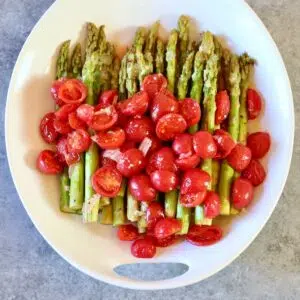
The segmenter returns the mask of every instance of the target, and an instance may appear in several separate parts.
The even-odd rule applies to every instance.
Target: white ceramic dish
[[[37,24],[27,40],[16,63],[9,88],[6,111],[6,143],[9,162],[14,182],[24,206],[38,230],[53,248],[70,263],[82,271],[100,280],[123,287],[138,289],[162,289],[179,287],[197,282],[219,271],[235,259],[255,238],[270,216],[282,192],[288,173],[292,153],[294,130],[294,117],[292,95],[288,76],[279,52],[271,37],[260,20],[244,1],[236,0],[188,0],[182,1],[160,0],[112,0],[108,1],[92,0],[81,1],[65,0],[57,0]],[[255,203],[250,207],[248,212],[233,222],[222,241],[214,246],[203,248],[198,248],[185,243],[160,251],[151,262],[180,262],[188,265],[190,270],[178,277],[162,281],[146,282],[133,280],[119,276],[112,270],[118,265],[137,262],[150,262],[147,260],[139,260],[131,256],[129,244],[118,242],[113,228],[97,225],[83,225],[78,217],[60,213],[58,206],[58,189],[57,180],[53,177],[43,176],[35,170],[35,162],[38,152],[46,146],[39,137],[38,124],[44,113],[54,108],[49,93],[49,88],[54,75],[54,65],[51,61],[59,44],[64,40],[69,39],[76,41],[86,21],[105,24],[108,35],[111,40],[125,45],[130,43],[137,25],[148,25],[159,19],[165,29],[175,28],[178,16],[183,13],[190,15],[194,20],[199,30],[207,29],[224,38],[232,49],[239,53],[246,50],[258,60],[255,76],[255,82],[265,99],[265,112],[260,122],[261,126],[271,133],[273,145],[266,165],[268,169],[268,176],[262,188],[257,190]]]

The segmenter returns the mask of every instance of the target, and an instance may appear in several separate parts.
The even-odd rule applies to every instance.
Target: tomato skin
[[[193,135],[193,144],[194,150],[197,155],[203,159],[207,159],[216,157],[217,151],[217,146],[214,140],[212,135],[209,132],[205,131],[199,131]]]
[[[67,140],[68,152],[77,153],[79,154],[85,152],[89,148],[91,144],[91,140],[89,134],[86,130],[82,129],[77,129],[68,135]]]
[[[54,113],[50,112],[51,113],[47,113],[42,119],[40,123],[40,133],[44,141],[49,144],[55,143],[58,137],[58,133],[55,129],[54,124],[55,118],[56,118]]]
[[[135,118],[130,120],[127,124],[125,128],[126,133],[127,137],[128,140],[136,142],[142,142],[144,138],[152,135],[153,133],[153,125],[151,120],[147,117],[143,117],[139,118]]]
[[[104,157],[103,154],[103,152],[100,156],[100,166],[110,166],[114,168],[116,168],[117,164],[117,162],[107,157]]]
[[[181,155],[181,158],[183,158],[191,156],[193,153],[193,140],[192,135],[191,135],[187,133],[183,133],[176,135],[174,140],[172,144],[172,148],[174,152],[178,155]]]
[[[75,163],[79,162],[80,158],[80,154],[72,152],[69,152],[68,149],[67,137],[64,136],[59,139],[56,145],[57,153],[58,160],[62,163],[67,163],[68,167],[69,166]]]
[[[117,163],[117,168],[122,175],[126,177],[130,177],[138,174],[145,168],[146,164],[146,162],[142,152],[139,150],[135,148],[131,148],[124,152],[121,156]]]
[[[192,244],[198,246],[207,246],[212,245],[216,243],[222,238],[223,234],[222,230],[220,227],[213,225],[209,226],[205,225],[194,225],[192,226],[191,226],[188,233],[186,237],[186,240]]]
[[[59,108],[55,113],[56,118],[59,120],[63,121],[67,121],[68,119],[69,114],[75,111],[78,107],[78,105],[74,104],[66,104]]]
[[[215,159],[223,159],[227,157],[231,152],[235,146],[236,144],[229,133],[221,129],[217,129],[219,130],[216,130],[213,136],[215,142],[217,146],[217,153],[215,157]]]
[[[60,98],[59,100],[58,93],[59,89],[67,79],[68,78],[62,78],[53,82],[50,90],[52,97],[56,104],[56,105],[61,106],[65,105],[64,104],[64,103]]]
[[[254,158],[259,159],[265,156],[268,152],[270,148],[271,144],[271,139],[269,133],[265,132],[257,132],[249,135],[247,139],[247,145],[251,150],[253,159]]]
[[[142,91],[141,91],[126,100],[121,102],[118,107],[122,114],[133,117],[136,116],[141,116],[146,113],[147,110],[149,105],[149,97],[147,93]]]
[[[206,218],[211,218],[211,219],[216,217],[220,214],[221,204],[220,199],[218,194],[212,191],[208,191],[205,199],[203,204],[204,210],[204,214]]]
[[[170,246],[176,242],[177,240],[175,233],[174,235],[168,236],[169,237],[159,239],[154,236],[153,235],[153,240],[154,244],[156,247],[165,248]]]
[[[72,132],[73,130],[69,124],[70,123],[66,120],[60,120],[56,118],[55,119],[53,124],[56,132],[62,134],[62,135],[66,135]]]
[[[43,150],[39,155],[37,159],[36,165],[38,170],[43,173],[45,174],[54,175],[62,173],[63,169],[62,165],[59,161],[55,152],[50,150]]]
[[[99,132],[91,138],[94,142],[98,144],[100,148],[105,149],[116,149],[120,148],[123,143],[125,142],[126,136],[124,130],[120,128],[115,128],[113,129],[109,129],[108,131],[104,132]]]
[[[239,172],[243,171],[249,164],[250,162],[252,157],[251,150],[247,147],[241,144],[236,144],[236,145],[231,152],[227,157],[227,161],[231,167],[235,170]]]
[[[261,163],[257,160],[256,159],[252,159],[247,167],[242,173],[242,177],[248,179],[255,187],[259,185],[264,181],[266,177],[266,173],[264,168]]]
[[[156,224],[154,229],[154,233],[155,237],[159,239],[163,239],[175,234],[176,233],[180,231],[182,227],[182,224],[180,220],[173,218],[166,218],[159,220]]]
[[[192,156],[185,158],[180,158],[176,159],[175,163],[178,168],[183,171],[187,171],[185,170],[196,168],[199,164],[201,160],[202,159],[195,154],[192,155]]]
[[[211,179],[210,175],[206,172],[202,170],[198,169],[191,169],[184,172],[181,184],[181,191],[180,189],[181,194],[194,193],[203,192],[201,191],[206,191],[208,187],[211,180]]]
[[[71,128],[76,130],[77,129],[86,129],[86,125],[85,122],[84,122],[79,118],[78,117],[76,112],[73,112],[69,114],[68,121]]]
[[[232,187],[231,196],[233,206],[237,209],[241,209],[247,207],[253,199],[254,190],[253,187],[252,183],[247,179],[243,178],[240,177],[235,180]]]
[[[114,102],[117,102],[118,98],[118,91],[116,90],[109,90],[102,92],[100,96],[99,95],[98,103],[104,107],[114,104]]]
[[[152,75],[147,75],[144,79],[141,88],[141,90],[147,92],[149,96],[150,100],[153,100],[157,93],[161,91],[161,89],[163,89],[167,88],[167,79],[161,74],[150,74]]]
[[[182,206],[187,207],[195,207],[199,205],[204,201],[207,194],[207,192],[206,190],[195,193],[188,193],[180,196],[180,202]]]
[[[147,157],[149,157],[154,153],[156,152],[163,147],[162,142],[155,136],[151,136],[147,137],[151,140],[151,146],[149,150],[148,149]]]
[[[87,96],[87,87],[80,80],[76,79],[69,79],[65,81],[64,81],[62,85],[59,87],[58,94],[58,98],[67,104],[80,104],[85,101],[85,100]]]
[[[132,141],[125,140],[125,141],[120,148],[120,151],[123,152],[124,152],[130,149],[135,148],[136,148],[136,143]]]
[[[119,240],[124,241],[133,241],[137,239],[139,235],[139,234],[137,229],[138,228],[131,224],[128,224],[124,225],[119,225],[117,233]]]
[[[215,122],[218,126],[219,125],[228,117],[230,110],[230,100],[228,94],[226,90],[225,90],[218,92],[218,93],[216,97],[216,105]]]
[[[86,104],[82,104],[77,108],[76,113],[78,118],[87,124],[90,124],[92,120],[94,113],[94,107],[92,105]]]
[[[247,94],[247,102],[248,118],[249,120],[253,120],[257,118],[259,115],[262,109],[262,101],[260,96],[256,90],[252,89],[248,89]]]
[[[142,174],[132,176],[129,182],[129,188],[132,195],[136,200],[141,201],[150,202],[155,200],[157,192],[156,191],[153,187],[150,179],[148,175]]]
[[[151,258],[155,256],[156,252],[156,248],[154,244],[152,239],[145,237],[147,238],[143,238],[135,240],[131,246],[131,251],[132,255],[138,258]]]
[[[155,201],[156,202],[151,202],[147,208],[146,213],[147,229],[151,231],[153,230],[156,224],[159,220],[164,218],[164,210],[161,204],[160,203]]]
[[[90,125],[91,128],[97,131],[102,131],[107,130],[111,128],[117,123],[118,119],[118,114],[114,106],[112,105],[111,105],[104,108],[100,108],[99,110],[96,110],[92,118]]]
[[[166,192],[164,193],[174,190],[177,186],[179,181],[177,176],[176,173],[165,170],[157,170],[150,174],[151,181],[155,189],[161,192]]]
[[[194,100],[190,98],[186,98],[180,101],[180,112],[181,114],[185,119],[187,123],[188,127],[189,127],[196,124],[200,121],[201,117],[201,109],[199,104]]]

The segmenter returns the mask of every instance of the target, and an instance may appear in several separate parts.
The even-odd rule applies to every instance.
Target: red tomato
[[[87,124],[90,124],[93,118],[94,112],[94,107],[88,104],[83,104],[79,106],[76,111],[77,115],[78,118]]]
[[[172,148],[173,150],[176,154],[181,156],[181,158],[185,158],[191,156],[193,153],[193,136],[187,133],[182,133],[177,135],[176,136],[172,144]]]
[[[165,89],[167,86],[167,79],[161,74],[150,74],[152,75],[147,75],[144,79],[141,88],[141,90],[147,92],[149,96],[150,100],[153,100],[157,93],[161,91],[161,89]]]
[[[168,236],[169,237],[159,239],[155,237],[153,237],[154,245],[157,247],[163,248],[168,247],[175,243],[177,240],[175,233],[174,235]]]
[[[132,176],[129,182],[129,188],[132,195],[136,200],[150,202],[155,200],[157,192],[156,191],[153,187],[150,179],[149,176],[142,174]]]
[[[118,227],[118,231],[117,233],[119,240],[124,241],[134,241],[139,236],[138,232],[137,227],[131,224],[125,224],[127,225],[122,225]]]
[[[114,106],[111,105],[104,108],[101,108],[95,112],[92,118],[90,125],[91,128],[98,131],[107,130],[114,126],[116,123],[118,119],[118,114]]]
[[[68,135],[67,140],[68,151],[71,152],[80,154],[81,153],[86,151],[90,147],[91,141],[89,134],[86,130],[82,129],[77,129]]]
[[[42,137],[45,142],[50,144],[55,142],[56,141],[58,137],[58,133],[55,129],[54,124],[55,118],[55,114],[51,112],[52,113],[47,113],[43,118],[40,123],[40,133]]]
[[[206,190],[195,193],[188,193],[180,196],[180,203],[185,207],[195,207],[201,204],[204,200],[206,196],[207,192]]]
[[[64,105],[64,103],[60,98],[59,100],[58,93],[59,89],[63,84],[64,82],[68,80],[67,78],[64,78],[54,81],[51,87],[51,90],[50,90],[52,97],[57,105],[60,106]]]
[[[220,124],[227,118],[230,111],[230,100],[228,94],[226,90],[225,90],[218,92],[218,93],[216,97],[216,107],[215,118],[215,122],[218,126]]]
[[[155,201],[156,202],[151,202],[147,208],[146,214],[147,228],[149,231],[153,230],[156,224],[159,220],[164,218],[164,210],[161,204],[160,203]]]
[[[62,120],[55,118],[53,124],[56,132],[61,134],[64,135],[65,135],[72,132],[72,130],[73,130],[69,124],[68,120]]]
[[[108,131],[104,132],[98,132],[96,135],[92,136],[92,140],[96,143],[103,149],[115,149],[120,148],[121,145],[125,142],[126,136],[124,130],[120,128],[115,128],[113,129],[109,129]]]
[[[189,127],[196,124],[200,121],[201,117],[201,109],[199,104],[194,100],[190,98],[183,99],[185,100],[180,101],[180,112],[181,114],[185,119],[187,123],[188,127]]]
[[[131,247],[131,251],[132,255],[138,258],[151,258],[155,256],[156,252],[156,248],[154,244],[153,245],[153,240],[149,238],[140,238],[142,239],[135,240],[132,245]]]
[[[118,98],[118,91],[116,90],[109,90],[102,92],[98,100],[98,104],[102,105],[102,107],[104,107],[115,104],[117,102]]]
[[[122,180],[122,175],[114,168],[110,166],[106,166],[99,168],[93,175],[91,180],[93,189],[97,192],[96,193],[102,196],[107,197],[116,197],[119,192],[121,188]]]
[[[217,146],[217,153],[215,157],[217,159],[223,159],[227,157],[231,152],[232,151],[236,144],[229,133],[221,129],[217,129],[219,130],[216,130],[213,137],[215,142]]]
[[[100,156],[100,166],[111,166],[115,168],[116,168],[117,162],[113,160],[110,158],[103,156],[103,151]]]
[[[187,128],[187,124],[184,118],[179,114],[170,113],[161,117],[158,121],[156,127],[156,133],[158,137],[162,140],[166,141],[173,140],[177,134],[183,133]]]
[[[206,191],[208,187],[211,180],[210,175],[206,172],[202,170],[198,169],[191,169],[184,172],[182,180],[180,193],[183,194],[192,193],[196,193],[204,191]]]
[[[76,79],[69,79],[65,81],[64,81],[62,85],[60,87],[58,91],[58,98],[61,99],[64,103],[69,104],[79,104],[85,101],[85,100],[87,96],[87,89],[86,87],[80,80]]]
[[[248,89],[247,94],[247,105],[248,115],[248,119],[252,120],[257,118],[259,115],[261,111],[262,107],[262,101],[260,96],[255,89]]]
[[[76,129],[86,129],[86,125],[85,122],[84,122],[79,118],[78,117],[76,112],[73,112],[69,114],[68,121],[71,128]]]
[[[204,214],[206,218],[211,218],[211,219],[216,217],[220,214],[221,204],[220,199],[218,194],[212,191],[208,191],[203,204],[204,210]]]
[[[50,150],[43,150],[39,155],[36,162],[37,168],[40,172],[47,174],[51,174],[54,175],[59,174],[63,171],[63,167],[61,163],[59,161],[55,152]]]
[[[239,172],[243,171],[249,164],[251,160],[252,155],[251,154],[251,150],[247,147],[241,144],[236,144],[236,145],[231,152],[227,157],[227,161],[232,168]]]
[[[139,150],[135,148],[131,148],[123,153],[117,163],[117,168],[122,175],[126,177],[130,177],[138,174],[144,169],[146,164],[145,159],[142,152]]]
[[[254,185],[252,186],[257,186],[261,184],[265,179],[266,177],[266,173],[264,168],[258,160],[254,159],[252,159],[247,167],[242,173],[242,177],[248,179]]]
[[[162,148],[162,144],[160,140],[155,136],[151,136],[147,137],[151,140],[151,146],[147,153],[147,157],[149,157],[154,153],[160,149]]]
[[[179,181],[177,176],[176,173],[165,170],[157,170],[150,174],[151,181],[155,189],[161,192],[166,192],[164,193],[174,190],[177,186]]]
[[[200,157],[204,159],[214,158],[216,156],[217,152],[217,146],[214,140],[212,135],[208,132],[206,131],[199,131],[193,135],[193,145],[195,153]]]
[[[58,159],[61,163],[65,163],[66,162],[69,166],[78,162],[79,162],[80,158],[80,154],[68,151],[67,138],[68,137],[61,137],[58,142],[56,146]]]
[[[247,207],[253,199],[254,189],[252,184],[248,179],[242,178],[240,177],[235,180],[232,187],[231,196],[233,206],[237,209],[241,209]]]
[[[181,221],[177,219],[173,218],[166,218],[159,220],[156,224],[154,230],[155,237],[159,239],[162,239],[167,237],[173,235],[181,230],[182,226]]]
[[[189,242],[194,245],[199,246],[208,246],[214,244],[219,241],[222,237],[223,233],[221,228],[217,226],[213,225],[212,226],[202,225],[194,225],[190,228],[186,238],[188,242]]]
[[[257,132],[249,135],[247,139],[247,145],[250,149],[252,154],[252,157],[255,158],[259,159],[265,156],[268,152],[270,148],[271,144],[271,139],[269,133],[265,132]]]
[[[136,148],[136,143],[132,141],[125,140],[125,141],[122,145],[120,149],[121,152],[124,152],[130,149],[135,148]]]
[[[78,105],[74,104],[66,104],[59,108],[55,113],[55,115],[58,120],[67,121],[68,119],[69,114],[75,111],[78,107]]]
[[[183,171],[187,171],[185,170],[196,168],[199,164],[201,160],[202,159],[195,154],[193,154],[193,155],[186,158],[180,158],[176,159],[175,163],[178,168]]]
[[[157,94],[153,100],[152,105],[150,111],[151,116],[153,121],[157,123],[158,119],[165,115],[169,113],[178,113],[179,111],[179,106],[178,102],[171,92],[167,89],[163,87]]]
[[[150,136],[153,134],[153,125],[151,120],[147,117],[142,117],[140,118],[135,118],[130,120],[127,124],[125,128],[126,133],[128,140],[136,142],[142,142],[145,137]]]
[[[130,98],[126,100],[119,103],[119,109],[123,115],[128,116],[133,116],[131,117],[138,116],[142,116],[147,111],[149,103],[149,97],[147,93],[142,91],[137,93]]]

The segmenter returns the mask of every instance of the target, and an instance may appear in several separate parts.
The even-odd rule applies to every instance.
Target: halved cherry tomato
[[[56,120],[55,114],[51,112],[52,113],[47,113],[43,118],[40,123],[40,133],[42,137],[45,142],[50,144],[55,142],[56,141],[58,137],[58,133],[55,129],[54,124],[55,118]]]
[[[85,85],[80,80],[76,79],[69,79],[65,81],[64,81],[62,85],[59,87],[58,94],[58,98],[67,104],[80,104],[85,101],[85,100],[87,96],[87,89]]]
[[[149,103],[149,97],[147,93],[142,91],[135,94],[130,98],[126,100],[119,103],[119,109],[121,113],[127,116],[133,116],[131,117],[138,116],[142,116],[147,111]]]
[[[176,166],[181,170],[183,171],[187,171],[185,170],[196,168],[199,164],[201,160],[201,158],[195,154],[194,154],[190,156],[185,158],[181,158],[181,156],[177,159],[175,161]]]
[[[220,214],[221,204],[220,199],[218,194],[212,191],[208,191],[203,204],[204,210],[204,214],[206,218],[211,218],[211,219],[216,217]]]
[[[156,224],[154,230],[155,237],[159,239],[167,238],[169,236],[173,235],[181,230],[182,226],[182,224],[180,220],[173,218],[166,218],[159,220]]]
[[[161,192],[165,193],[174,190],[177,186],[179,181],[177,176],[176,173],[165,170],[157,170],[150,174],[151,181],[155,189]]]
[[[239,177],[234,182],[232,187],[231,196],[233,206],[237,209],[241,209],[247,207],[253,199],[254,189],[252,183],[247,179]]]
[[[164,210],[161,204],[160,203],[155,201],[156,202],[151,202],[147,208],[146,213],[147,229],[151,231],[152,230],[153,230],[156,224],[159,220],[164,218]]]
[[[180,189],[181,194],[194,193],[203,192],[201,191],[206,191],[208,187],[211,180],[211,179],[210,175],[206,172],[202,170],[198,169],[191,169],[184,172],[181,184],[181,191]]]
[[[106,107],[107,106],[112,105],[117,102],[118,98],[118,91],[116,90],[108,90],[103,92],[102,92],[98,100],[98,104],[102,105],[102,107]]]
[[[271,139],[269,133],[265,132],[257,132],[249,135],[247,139],[247,146],[251,149],[252,157],[258,159],[259,159],[265,156],[268,152],[270,148],[271,144]]]
[[[82,129],[77,129],[68,135],[67,139],[68,151],[74,153],[79,153],[79,154],[85,151],[90,147],[91,141],[89,134],[86,130]]]
[[[135,118],[130,120],[125,128],[127,139],[136,142],[142,142],[145,137],[150,136],[153,134],[153,124],[150,118],[146,117],[142,117],[140,118]]]
[[[150,111],[151,116],[153,121],[156,122],[163,116],[169,113],[178,113],[179,111],[179,106],[178,102],[171,92],[167,89],[163,87],[157,94],[153,100],[152,105]]]
[[[78,107],[78,105],[74,104],[66,104],[59,108],[55,113],[55,115],[58,120],[67,121],[68,119],[69,114],[75,111]]]
[[[117,163],[117,168],[122,175],[126,177],[131,177],[131,176],[139,174],[145,167],[146,166],[146,162],[142,152],[139,150],[135,148],[131,148],[123,153]]]
[[[153,100],[157,93],[161,91],[160,90],[167,87],[167,79],[161,74],[150,74],[152,75],[147,75],[144,79],[141,88],[141,90],[147,92],[149,96],[150,100]]]
[[[72,132],[73,130],[69,124],[68,120],[61,120],[57,118],[55,118],[53,124],[55,129],[57,133],[59,133],[63,135],[65,135]]]
[[[94,142],[98,144],[102,149],[115,149],[120,148],[121,145],[125,142],[126,136],[124,130],[120,128],[114,128],[104,132],[99,132],[91,138]]]
[[[132,141],[126,140],[125,141],[120,148],[120,151],[123,152],[124,152],[130,149],[135,148],[136,148],[136,143]]]
[[[115,197],[119,192],[121,188],[122,180],[122,176],[119,172],[119,171],[114,168],[110,166],[106,166],[99,168],[93,175],[91,180],[93,189],[100,195],[106,197]]]
[[[227,157],[236,145],[235,141],[234,141],[229,133],[221,129],[217,129],[219,130],[216,130],[213,136],[215,142],[217,146],[217,153],[215,157],[215,159],[223,159]]]
[[[200,157],[204,159],[214,158],[216,156],[217,152],[217,146],[214,140],[212,135],[208,132],[206,131],[199,131],[193,135],[193,145],[195,153]]]
[[[155,152],[162,148],[163,146],[162,147],[162,142],[155,136],[151,136],[147,137],[151,140],[151,146],[147,153],[147,157],[149,157]]]
[[[80,158],[80,154],[68,151],[67,138],[68,137],[61,137],[58,142],[56,146],[57,151],[57,155],[58,159],[61,163],[67,163],[69,166],[78,162],[79,162]]]
[[[73,112],[69,114],[68,121],[71,128],[76,129],[86,129],[86,125],[85,122],[84,122],[79,118],[78,117],[76,112]]]
[[[227,157],[227,161],[232,168],[239,172],[243,171],[249,164],[251,160],[252,154],[251,155],[251,150],[247,147],[241,144],[236,144],[236,145],[231,152]]]
[[[90,124],[93,118],[94,112],[94,107],[91,105],[87,104],[83,104],[79,106],[76,111],[78,118],[83,121],[87,124]]]
[[[187,124],[185,120],[182,115],[178,114],[170,113],[161,117],[158,121],[156,127],[156,133],[158,137],[162,140],[166,141],[173,140],[177,134],[183,133],[186,129],[187,128]]]
[[[107,130],[114,126],[116,123],[118,119],[118,114],[114,106],[112,105],[111,105],[104,108],[100,108],[100,109],[95,111],[90,124],[90,127],[95,130],[100,131]]]
[[[193,153],[193,136],[187,133],[182,133],[177,135],[176,135],[174,140],[172,144],[172,148],[173,150],[176,154],[181,156],[181,158],[185,158],[191,156]]]
[[[184,100],[180,101],[180,112],[186,121],[188,126],[189,127],[196,124],[200,121],[201,117],[201,109],[199,104],[194,100],[190,98],[185,98]]]
[[[216,98],[216,107],[215,118],[215,122],[218,126],[220,124],[227,118],[230,111],[230,100],[228,94],[226,90],[224,90],[219,92],[218,91]]]
[[[59,106],[63,106],[65,104],[60,98],[59,100],[58,93],[59,89],[63,84],[64,82],[68,80],[67,78],[64,78],[54,81],[51,87],[51,90],[50,90],[52,97],[57,105]]]
[[[107,157],[104,157],[103,154],[103,152],[100,156],[100,166],[111,166],[115,168],[116,168],[117,164],[117,162]]]
[[[155,200],[156,198],[157,193],[155,189],[153,187],[150,179],[149,176],[142,174],[132,176],[129,182],[129,188],[132,195],[136,200],[150,202]]]
[[[147,238],[144,238],[138,239],[134,241],[131,247],[131,251],[132,255],[138,258],[151,258],[155,256],[156,252],[156,248],[154,244],[152,239],[145,237]]]
[[[210,226],[204,225],[192,225],[194,226],[190,227],[189,231],[186,237],[186,240],[192,244],[198,246],[208,246],[216,243],[222,238],[223,234],[222,229],[219,227],[214,225]]]
[[[247,101],[248,119],[251,120],[256,119],[259,115],[262,109],[262,101],[260,96],[256,90],[252,89],[248,89],[247,94]]]
[[[247,179],[250,180],[253,185],[253,186],[257,186],[261,184],[265,179],[266,177],[266,173],[264,168],[261,163],[257,160],[256,159],[252,159],[247,167],[242,173],[242,177]]]
[[[195,207],[201,204],[205,199],[207,192],[206,190],[195,193],[188,193],[180,196],[180,202],[182,206],[187,207]]]
[[[53,174],[51,175],[59,174],[63,171],[63,167],[61,163],[59,161],[55,152],[50,150],[43,150],[39,155],[36,162],[37,168],[40,172],[47,174]]]
[[[119,240],[124,241],[133,241],[138,238],[139,234],[138,233],[137,227],[131,224],[125,224],[127,225],[122,225],[118,227],[118,231],[117,233]]]

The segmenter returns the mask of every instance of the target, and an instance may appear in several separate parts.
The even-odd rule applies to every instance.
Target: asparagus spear
[[[113,224],[113,207],[110,199],[108,197],[109,204],[103,207],[102,210],[100,221],[100,223],[105,225],[109,225]]]
[[[113,63],[111,75],[111,89],[116,89],[117,91],[118,87],[119,76],[120,68],[120,60],[118,56],[115,56]]]
[[[138,229],[139,233],[145,233],[147,228],[146,213],[148,207],[148,203],[146,202],[141,202],[140,208],[141,214],[138,220]]]
[[[113,225],[116,226],[124,224],[125,220],[125,215],[124,210],[125,212],[124,204],[125,206],[124,198],[126,191],[126,182],[127,181],[123,180],[121,189],[119,193],[116,197],[114,197],[112,201],[113,209]]]
[[[127,218],[128,220],[133,222],[138,221],[139,206],[139,202],[135,199],[134,198],[131,194],[129,189],[127,189]]]
[[[187,234],[187,233],[189,229],[191,213],[191,209],[186,207],[183,207],[180,203],[180,194],[178,198],[177,209],[177,216],[176,214],[177,219],[181,220],[182,224],[182,227],[180,232],[177,233],[180,235],[182,235]]]
[[[152,26],[150,30],[150,32],[146,41],[145,49],[145,53],[151,53],[154,58],[155,54],[156,46],[158,36],[159,22],[155,22]]]
[[[122,57],[121,64],[119,74],[119,99],[122,100],[127,98],[126,82],[127,72],[127,63],[128,53],[126,53],[123,58]]]
[[[104,53],[106,49],[107,43],[105,32],[105,27],[106,26],[102,25],[99,27],[98,36],[98,45],[97,47],[101,53]]]
[[[165,70],[164,62],[165,52],[165,46],[162,40],[158,38],[157,43],[156,55],[155,60],[155,72],[158,73],[164,74]]]
[[[82,60],[81,45],[80,43],[77,43],[73,51],[72,57],[71,58],[70,67],[69,76],[73,78],[81,79],[82,68],[83,66]]]
[[[68,76],[68,60],[69,54],[70,40],[67,40],[62,44],[60,49],[56,65],[56,79],[58,79],[63,78]]]
[[[165,194],[165,213],[166,217],[170,217],[173,218],[176,216],[177,204],[178,192],[176,189]]]
[[[88,23],[87,26],[87,33],[86,52],[86,58],[87,60],[98,47],[99,30],[98,29],[96,25],[92,23]]]
[[[136,55],[134,50],[132,49],[128,52],[127,56],[127,60],[126,71],[127,75],[126,76],[126,87],[128,95],[129,98],[137,92],[137,83],[138,71],[136,65]]]
[[[179,56],[178,71],[179,75],[181,74],[182,70],[183,67],[186,62],[186,61],[188,54],[189,36],[189,32],[190,22],[188,17],[183,15],[179,18],[178,23],[178,33],[179,31],[178,40]]]

